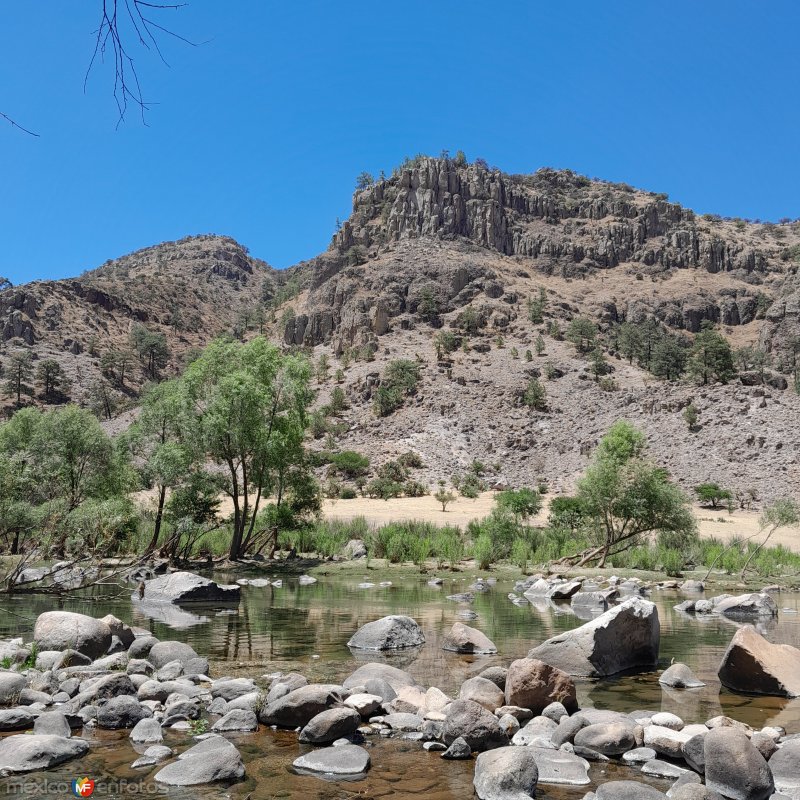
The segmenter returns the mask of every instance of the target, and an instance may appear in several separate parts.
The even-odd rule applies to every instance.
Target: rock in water
[[[263,709],[258,712],[259,721],[264,724],[290,728],[304,726],[315,716],[342,701],[342,687],[338,685],[320,684],[310,684],[292,691],[269,704]]]
[[[507,736],[501,727],[497,718],[476,702],[469,700],[457,700],[450,704],[444,724],[443,733],[443,740],[448,746],[460,737],[464,739],[472,750],[482,750],[507,744]]]
[[[342,745],[335,747],[312,751],[298,758],[293,762],[293,768],[301,772],[308,772],[339,776],[351,776],[365,773],[370,767],[370,756],[364,748],[354,745]]]
[[[674,663],[662,673],[658,680],[660,684],[674,688],[690,689],[704,687],[706,684],[698,679],[687,665],[680,663]]]
[[[149,580],[144,582],[144,600],[149,601],[173,603],[178,605],[189,604],[214,603],[233,603],[238,604],[241,594],[241,587],[237,585],[220,585],[211,580],[187,571],[179,571]],[[137,591],[131,598],[135,601],[140,599]]]
[[[467,626],[457,621],[444,637],[442,649],[459,653],[476,654],[497,654],[497,647],[481,631]]]
[[[316,715],[300,730],[299,739],[300,743],[323,744],[329,744],[340,738],[350,736],[355,733],[361,722],[361,717],[356,711],[350,708],[331,708]]]
[[[480,754],[476,760],[473,783],[477,797],[481,800],[530,800],[534,795],[538,779],[538,771],[532,749],[521,747],[503,747]]]
[[[774,792],[773,776],[766,761],[743,731],[732,727],[721,727],[710,730],[704,740],[705,779],[706,787],[717,792],[732,800],[767,800]]]
[[[789,645],[770,643],[756,631],[754,627],[747,625],[737,631],[723,657],[718,674],[723,685],[734,691],[757,694],[791,697],[800,697],[800,650]]]
[[[791,797],[800,797],[800,739],[793,739],[783,743],[780,749],[770,758],[769,763],[774,779],[776,792],[784,793]]]
[[[19,734],[6,737],[0,740],[0,770],[5,770],[9,773],[21,773],[50,768],[67,761],[85,755],[89,749],[88,743],[82,739],[65,737],[56,735]]]
[[[638,667],[651,667],[657,662],[659,649],[660,627],[656,605],[638,596],[634,596],[582,626],[553,637],[530,651],[527,657],[541,660],[564,671],[570,675],[585,677],[601,677]]]
[[[422,630],[416,621],[407,616],[399,615],[390,615],[362,626],[347,643],[349,647],[357,649],[382,651],[412,647],[424,644],[425,640]]]
[[[51,611],[41,614],[36,620],[33,637],[39,651],[65,650],[70,648],[92,659],[96,659],[106,654],[111,643],[112,631],[105,622],[82,614],[63,611]]]
[[[612,781],[601,784],[597,787],[596,800],[666,800],[666,795],[654,788],[634,781]]]
[[[161,783],[176,786],[189,786],[222,781],[229,782],[240,780],[245,776],[245,769],[238,751],[235,746],[219,735],[212,735],[180,754],[177,760],[172,762],[155,774],[154,779]]]
[[[544,708],[554,702],[561,702],[569,714],[578,709],[575,684],[568,674],[535,658],[527,658],[513,661],[507,671],[505,683],[505,704],[530,709],[535,716],[541,714]]]

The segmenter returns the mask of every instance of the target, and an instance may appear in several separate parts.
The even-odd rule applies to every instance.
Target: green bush
[[[342,451],[331,456],[331,461],[339,473],[348,478],[353,479],[365,474],[369,468],[370,462],[366,456],[354,451]]]
[[[408,452],[401,454],[396,460],[398,464],[407,469],[418,469],[424,467],[424,463],[420,455],[413,451],[408,451]]]
[[[401,496],[403,492],[403,484],[397,482],[389,479],[379,477],[374,479],[367,484],[365,488],[365,492],[369,497],[374,499],[378,498],[386,500]]]
[[[428,487],[419,481],[411,480],[407,480],[403,486],[403,493],[408,497],[420,497],[429,495]]]
[[[496,559],[495,550],[492,540],[488,533],[481,533],[473,543],[472,551],[473,557],[480,569],[488,569]]]
[[[379,387],[375,395],[375,409],[378,416],[386,416],[401,407],[406,397],[415,393],[417,384],[420,379],[420,365],[415,361],[404,359],[390,361],[384,370]]]
[[[347,500],[354,499],[358,496],[356,490],[352,487],[348,486],[344,486],[341,490],[339,495],[340,499]]]
[[[515,564],[524,572],[527,570],[527,566],[532,556],[532,551],[530,543],[521,537],[518,537],[513,540],[511,551],[511,561]]]

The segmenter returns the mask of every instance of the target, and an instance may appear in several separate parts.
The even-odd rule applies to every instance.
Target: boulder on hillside
[[[106,654],[111,644],[112,631],[105,622],[83,614],[63,611],[51,611],[40,614],[35,623],[33,637],[39,651],[59,651],[72,649],[92,659],[96,659]]]
[[[534,797],[538,779],[538,770],[531,747],[504,747],[480,754],[476,761],[473,781],[475,793],[480,800],[529,800]]]
[[[718,674],[722,684],[733,691],[757,694],[791,697],[800,697],[800,650],[789,645],[770,643],[756,631],[753,626],[745,625],[737,631],[723,657]]]
[[[660,627],[657,609],[653,603],[638,596],[633,596],[619,605],[607,611],[595,619],[575,629],[563,633],[549,639],[529,652],[528,657],[541,660],[564,671],[570,675],[585,677],[600,677],[639,667],[651,667],[657,662],[660,638]]]
[[[457,621],[443,639],[442,650],[468,654],[497,654],[497,648],[489,638],[479,630],[469,627]]]
[[[535,716],[541,714],[542,710],[553,702],[561,702],[569,714],[578,709],[575,684],[568,674],[537,659],[527,658],[513,661],[508,669],[505,684],[505,704],[530,709]]]
[[[412,647],[424,644],[425,640],[422,630],[416,621],[406,615],[390,615],[366,624],[359,629],[348,642],[348,647],[356,649],[381,651]]]
[[[144,582],[144,600],[150,602],[160,602],[171,603],[180,605],[191,604],[240,603],[241,587],[235,584],[231,585],[220,585],[209,579],[187,571],[179,571],[151,579]],[[137,591],[131,597],[135,602],[140,599]]]

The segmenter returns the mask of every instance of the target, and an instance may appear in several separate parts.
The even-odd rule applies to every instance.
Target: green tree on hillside
[[[53,359],[44,359],[38,365],[36,371],[36,382],[41,386],[42,392],[42,396],[47,399],[53,399],[58,395],[62,396],[67,394],[70,383],[60,364]]]
[[[618,421],[601,440],[583,477],[578,484],[577,498],[586,516],[593,520],[593,529],[597,544],[579,557],[578,566],[597,559],[602,568],[608,558],[640,543],[643,538],[655,533],[667,533],[684,540],[693,538],[695,534],[695,522],[684,494],[678,487],[671,483],[665,470],[651,463],[644,455],[646,443],[645,436],[626,421]]]
[[[695,337],[687,365],[687,372],[695,381],[704,385],[715,382],[726,383],[736,374],[731,347],[727,341],[719,332],[715,330],[713,324],[706,320],[702,324],[702,329]]]
[[[33,363],[32,354],[26,350],[20,350],[13,353],[5,370],[6,378],[5,390],[8,395],[15,397],[17,405],[20,405],[22,395],[32,394],[32,389],[30,385],[33,373]]]
[[[263,498],[271,494],[277,498],[277,507],[287,502],[307,506],[315,501],[310,467],[303,445],[312,395],[309,388],[311,369],[306,358],[285,353],[259,336],[246,344],[220,340],[211,343],[197,360],[188,367],[181,381],[197,414],[197,440],[202,453],[220,468],[222,490],[231,498],[234,510],[229,557],[238,560],[264,533],[256,526]]]
[[[152,380],[157,380],[162,369],[167,365],[170,353],[164,335],[160,333],[149,331],[142,325],[136,325],[131,332],[131,343],[140,358],[146,377]]]
[[[590,351],[594,348],[597,331],[596,326],[587,317],[575,317],[570,323],[565,334],[565,338],[575,346],[579,353],[585,353]]]

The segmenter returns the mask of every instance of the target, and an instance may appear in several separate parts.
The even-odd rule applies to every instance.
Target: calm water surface
[[[298,670],[313,680],[340,681],[363,661],[382,660],[409,671],[419,682],[455,694],[463,681],[491,665],[505,665],[548,637],[583,623],[566,604],[515,605],[506,598],[514,583],[500,581],[489,593],[477,594],[472,604],[458,604],[445,596],[467,590],[473,575],[446,576],[443,587],[429,587],[425,576],[403,578],[388,587],[379,587],[380,572],[364,570],[364,574],[321,578],[314,586],[299,586],[296,577],[284,577],[284,587],[244,587],[239,609],[163,610],[122,600],[68,599],[56,607],[101,616],[110,612],[161,637],[184,640],[212,661],[213,676],[246,675],[257,678],[274,671]],[[0,781],[0,795],[35,797],[69,797],[57,784],[87,774],[100,783],[93,797],[167,796],[171,798],[278,798],[313,800],[362,797],[461,800],[472,796],[472,762],[446,762],[436,754],[427,754],[417,743],[369,738],[372,768],[363,781],[333,783],[290,773],[291,762],[304,750],[292,732],[244,734],[234,740],[244,756],[248,778],[237,786],[166,790],[151,781],[158,768],[133,771],[129,766],[137,756],[125,732],[94,732],[87,735],[93,745],[90,756],[45,773]],[[685,596],[667,591],[652,593],[661,621],[661,654],[657,671],[577,684],[580,705],[628,712],[638,709],[673,711],[687,722],[700,722],[723,713],[758,727],[768,724],[781,725],[791,733],[800,733],[800,701],[738,696],[722,690],[716,676],[719,661],[738,625],[722,618],[692,618],[672,609]],[[387,657],[350,652],[345,643],[360,625],[390,613],[409,614],[424,627],[426,646]],[[30,635],[37,614],[54,607],[54,598],[24,597],[0,603],[0,637]],[[498,645],[499,656],[467,657],[441,651],[441,639],[456,620],[483,630]],[[781,615],[759,628],[770,641],[800,646],[800,597],[794,593],[776,596]],[[681,692],[660,687],[657,674],[673,660],[686,662],[707,685],[704,689]],[[590,787],[541,787],[536,796],[545,800],[581,799]],[[614,765],[592,766],[591,780],[638,779],[639,773]],[[180,749],[191,744],[188,734],[169,731],[165,742]],[[472,622],[459,616],[466,609],[479,615]],[[52,784],[48,793],[39,782],[46,777]],[[371,588],[357,588],[364,580],[377,584]],[[650,781],[665,790],[670,783]]]

